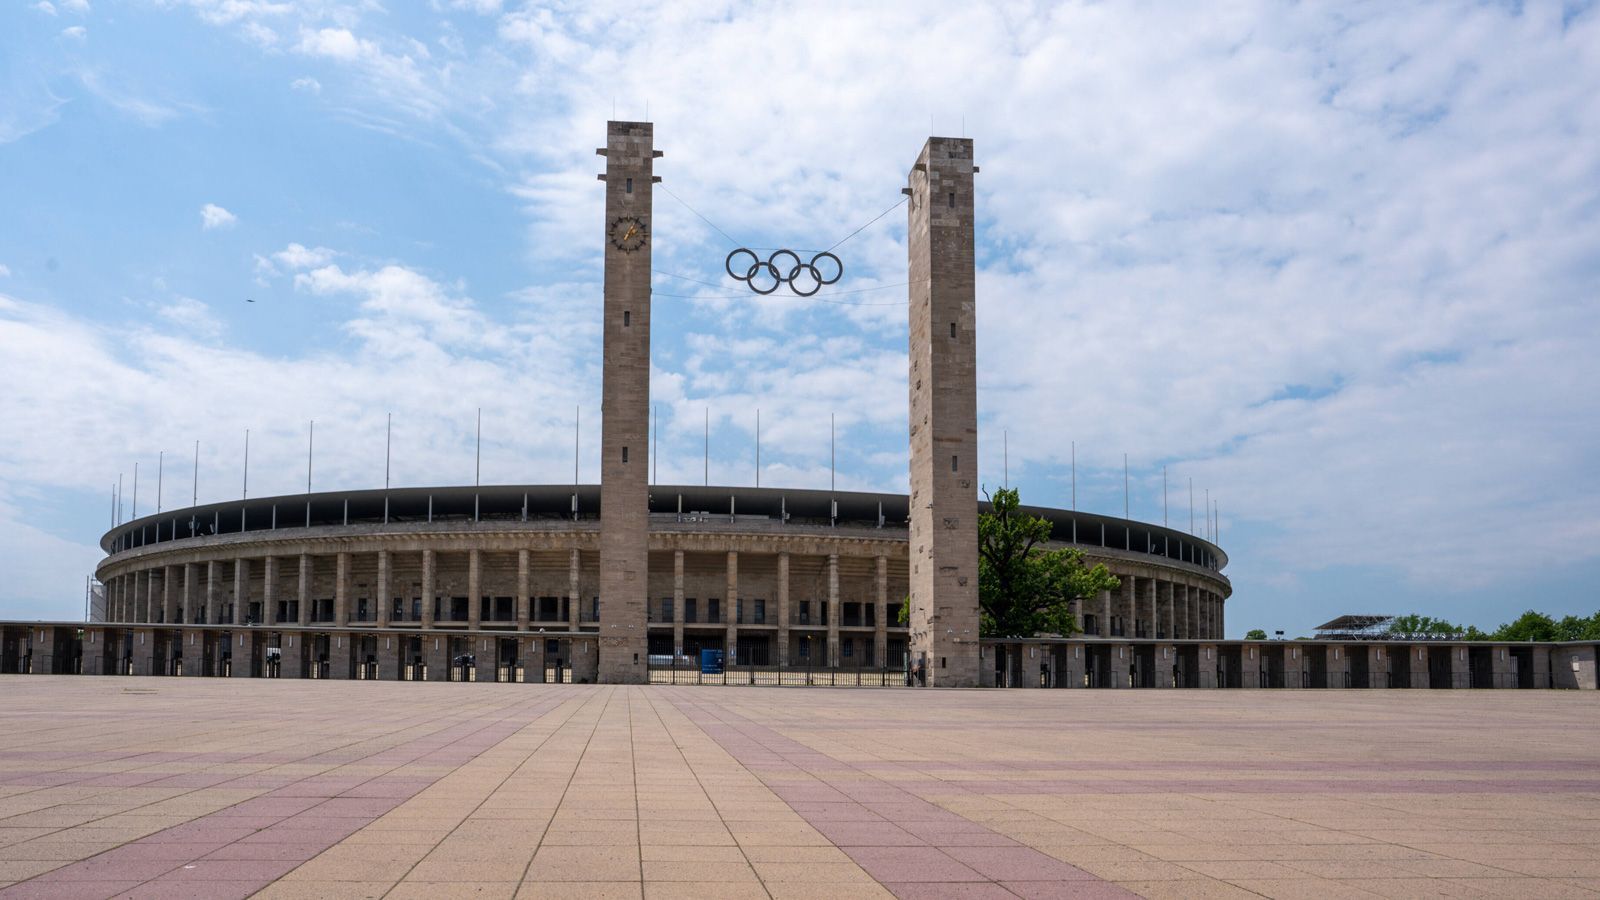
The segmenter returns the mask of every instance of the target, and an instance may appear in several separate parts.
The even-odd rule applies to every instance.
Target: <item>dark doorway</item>
[[[1143,688],[1154,688],[1157,683],[1157,655],[1155,646],[1146,644],[1134,647],[1134,664],[1136,669],[1131,678],[1131,683],[1135,686]]]
[[[1412,687],[1412,661],[1410,648],[1405,646],[1397,647],[1390,646],[1389,651],[1390,672],[1389,677],[1389,687],[1393,689],[1408,689]]]
[[[1429,678],[1429,687],[1433,689],[1448,689],[1453,687],[1453,664],[1454,648],[1446,646],[1427,647],[1427,655]]]
[[[1285,647],[1280,644],[1263,646],[1259,650],[1259,675],[1261,687],[1276,688],[1282,688],[1286,685],[1284,680],[1285,666]]]
[[[1470,687],[1477,689],[1487,689],[1496,687],[1493,669],[1494,648],[1486,646],[1482,647],[1472,647],[1468,649],[1469,681]]]
[[[1533,658],[1534,652],[1532,647],[1514,647],[1509,650],[1510,662],[1514,671],[1515,681],[1515,686],[1520,689],[1531,689],[1535,687],[1534,665]]]
[[[1088,644],[1085,648],[1085,686],[1095,688],[1114,687],[1111,677],[1111,647],[1101,644]]]
[[[1371,687],[1370,676],[1370,648],[1365,645],[1354,645],[1343,648],[1348,664],[1347,687],[1365,689]]]
[[[1175,687],[1188,688],[1199,686],[1199,679],[1200,649],[1198,645],[1188,644],[1176,647],[1175,654],[1174,677]]]
[[[1302,668],[1303,688],[1328,688],[1328,649],[1326,645],[1310,645],[1302,648]]]
[[[1216,686],[1220,688],[1241,688],[1244,658],[1243,646],[1235,644],[1217,647]]]

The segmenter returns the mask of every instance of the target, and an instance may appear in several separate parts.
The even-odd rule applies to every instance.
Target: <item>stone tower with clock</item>
[[[661,154],[653,149],[653,126],[649,122],[608,122],[606,146],[596,152],[606,158],[605,185],[601,503],[600,534],[600,595],[598,680],[604,683],[642,683],[647,680],[648,488],[648,446],[649,406],[653,160]]]
[[[911,652],[925,667],[928,685],[963,687],[978,685],[980,660],[978,591],[976,362],[975,345],[975,246],[973,145],[971,139],[930,137],[911,170],[908,187],[910,455],[909,618]]]

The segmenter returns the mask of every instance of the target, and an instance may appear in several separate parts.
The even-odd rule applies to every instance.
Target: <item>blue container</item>
[[[700,654],[700,670],[702,674],[722,674],[724,670],[724,651],[713,649],[701,649]]]

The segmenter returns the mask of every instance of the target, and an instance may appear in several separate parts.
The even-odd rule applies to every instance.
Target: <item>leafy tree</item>
[[[1245,636],[1245,640],[1266,640],[1268,637],[1265,630],[1257,628],[1249,630]]]
[[[1445,620],[1414,614],[1396,617],[1390,625],[1387,633],[1398,635],[1429,634],[1452,635],[1463,631]]]
[[[1501,625],[1493,634],[1493,639],[1509,641],[1556,641],[1557,628],[1556,623],[1547,615],[1528,609],[1518,618],[1510,623]]]
[[[1120,581],[1101,564],[1085,567],[1081,551],[1075,548],[1044,549],[1051,536],[1051,524],[1043,518],[1020,513],[1019,491],[1001,488],[991,498],[992,511],[979,515],[979,586],[981,635],[1012,637],[1051,633],[1066,636],[1078,631],[1068,604],[1119,587]]]

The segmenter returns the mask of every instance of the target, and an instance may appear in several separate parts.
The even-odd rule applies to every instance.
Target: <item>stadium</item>
[[[908,496],[804,490],[655,486],[650,490],[648,604],[639,621],[621,621],[600,597],[599,529],[605,513],[598,486],[470,486],[324,493],[233,501],[165,512],[125,523],[105,534],[98,578],[106,587],[101,622],[140,627],[149,650],[133,650],[131,630],[109,652],[110,665],[163,673],[263,670],[270,659],[291,660],[293,672],[346,677],[509,678],[511,674],[594,680],[598,637],[610,628],[645,631],[650,665],[680,667],[706,649],[723,651],[730,668],[887,672],[902,679],[909,657],[901,609],[908,595]],[[1179,530],[1083,512],[1029,508],[1052,523],[1055,546],[1073,546],[1120,577],[1121,589],[1078,604],[1074,615],[1085,633],[1105,638],[1218,639],[1229,589],[1222,549]],[[234,640],[192,638],[153,626],[198,626],[202,638],[221,628],[245,629],[247,652]],[[475,673],[449,672],[470,657]]]
[[[419,681],[780,684],[1184,688],[1596,688],[1596,645],[1426,641],[1358,631],[1310,641],[1227,641],[1228,557],[1214,544],[1168,527],[1071,510],[1027,509],[1051,522],[1053,546],[1077,548],[1119,578],[1118,589],[1074,603],[1074,634],[983,638],[979,605],[974,178],[980,171],[967,138],[929,138],[907,176],[909,495],[648,484],[652,205],[656,151],[648,122],[609,122],[605,158],[601,484],[415,488],[315,493],[214,503],[121,522],[102,538],[102,601],[85,622],[0,623],[0,672],[316,678]],[[746,281],[766,272],[760,294],[798,276],[753,255]]]

